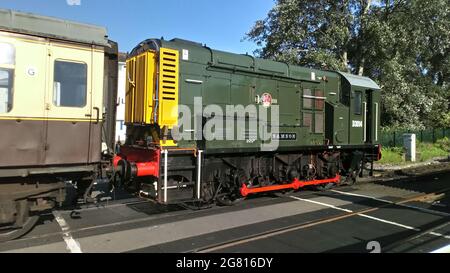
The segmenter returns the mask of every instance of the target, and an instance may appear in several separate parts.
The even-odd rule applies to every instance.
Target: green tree
[[[310,67],[344,71],[373,78],[382,86],[383,116],[382,120],[384,126],[418,129],[431,125],[436,126],[448,125],[449,116],[450,46],[450,8],[447,0],[308,0],[277,0],[274,7],[265,19],[257,21],[246,37],[261,47],[255,53],[261,57],[273,59]]]

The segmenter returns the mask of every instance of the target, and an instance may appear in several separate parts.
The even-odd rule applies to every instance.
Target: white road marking
[[[394,202],[387,200],[374,197],[365,195],[352,193],[339,191],[337,190],[331,190],[331,192],[334,192],[339,194],[357,197],[365,198],[377,201],[391,204],[402,207],[418,210],[424,212],[431,213],[444,216],[450,216],[450,214],[448,213],[432,210],[415,206],[403,204],[397,204]]]
[[[446,254],[450,253],[450,245],[447,246],[442,248],[434,251],[430,253],[438,254],[442,254],[446,253]]]
[[[380,218],[374,217],[364,214],[359,214],[357,215],[365,218],[370,219],[384,223],[400,227],[405,229],[412,230],[419,232],[420,232],[420,229],[415,228],[410,226],[404,225],[396,222],[385,220]]]
[[[420,229],[405,225],[395,222],[375,217],[360,213],[359,213],[355,215],[365,218],[373,220],[387,224],[397,226],[405,229],[412,230],[419,232],[421,231]],[[321,202],[316,201],[312,200],[299,198],[300,197],[291,196],[291,198],[296,200],[315,204],[326,207],[345,212],[350,213],[355,213],[355,212],[351,210],[345,209]],[[431,232],[427,234],[429,234],[438,237],[442,237],[446,239],[450,239],[450,236],[446,236],[442,234],[434,232]]]
[[[56,221],[57,221],[63,232],[63,238],[67,246],[67,249],[72,253],[82,253],[82,251],[79,242],[78,242],[74,239],[73,238],[69,230],[71,230],[70,229],[67,223],[58,211],[53,211],[53,215],[54,215]]]
[[[439,237],[444,237],[442,238],[449,239],[450,241],[450,236],[445,235],[440,233],[432,232],[431,232],[428,234]]]
[[[312,200],[299,198],[299,197],[292,196],[290,197],[299,201],[302,201],[315,204],[318,205],[328,207],[337,210],[349,213],[353,213],[353,211],[346,209],[345,209],[332,205],[321,202],[315,201]]]
[[[359,194],[352,193],[339,191],[337,190],[331,190],[331,192],[334,192],[343,195],[353,196],[356,197],[360,197],[374,200],[387,203],[394,204],[394,202],[387,200],[382,199],[370,196]]]

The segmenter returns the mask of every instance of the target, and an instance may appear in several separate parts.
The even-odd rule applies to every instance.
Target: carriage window
[[[54,88],[53,101],[56,106],[65,107],[82,107],[86,106],[87,90],[87,65],[85,64],[62,61],[55,61],[54,70]]]
[[[12,80],[13,70],[0,68],[0,113],[7,113],[11,111],[12,109],[12,95],[13,97]]]
[[[354,107],[354,113],[357,115],[361,115],[362,113],[362,93],[360,92],[355,92]]]
[[[0,43],[0,113],[7,113],[12,110],[13,92],[14,65],[15,63],[15,49],[13,45],[6,43]]]
[[[13,45],[5,43],[0,43],[0,65],[14,65],[15,63],[15,49]]]

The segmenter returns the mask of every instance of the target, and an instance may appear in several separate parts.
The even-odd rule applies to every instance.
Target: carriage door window
[[[59,107],[75,107],[82,108],[86,106],[87,100],[87,66],[86,64],[63,61],[55,61],[54,72],[54,86],[53,103]]]
[[[15,50],[13,46],[9,44],[4,43],[0,43],[0,113],[7,113],[12,110],[13,96],[13,80],[14,76],[15,54]]]

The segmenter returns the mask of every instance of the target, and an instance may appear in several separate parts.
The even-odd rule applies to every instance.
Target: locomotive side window
[[[325,102],[324,95],[324,91],[320,90],[316,90],[315,93],[316,98],[315,99],[315,110],[320,110],[320,111],[324,110]]]
[[[312,126],[313,122],[312,124],[313,114],[311,113],[303,113],[303,126],[309,128],[309,131],[312,132]]]
[[[307,89],[303,89],[303,109],[307,109],[307,112],[303,111],[303,126],[309,128],[310,133],[320,134],[324,134],[324,116],[323,112],[325,107],[325,100],[326,100],[324,91],[319,89],[315,90]]]
[[[357,115],[361,115],[362,113],[362,93],[360,92],[355,92],[354,107],[354,113]]]
[[[312,109],[313,107],[313,94],[311,90],[310,89],[306,89],[304,90],[303,103],[303,108],[306,109]]]
[[[324,114],[322,113],[315,113],[315,128],[314,133],[319,134],[323,134],[324,132]]]
[[[14,75],[15,53],[15,49],[13,45],[5,43],[0,43],[0,113],[7,113],[12,110],[13,94],[13,81]]]
[[[54,70],[54,84],[53,103],[59,107],[76,107],[81,108],[87,105],[87,64],[63,61],[57,60],[59,61],[55,61]]]

